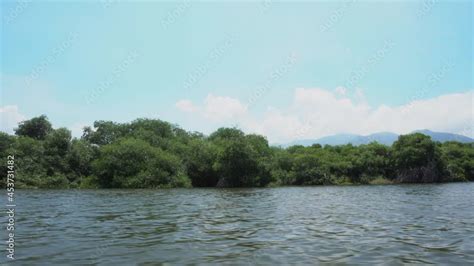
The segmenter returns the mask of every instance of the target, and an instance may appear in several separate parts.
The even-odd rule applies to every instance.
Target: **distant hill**
[[[466,136],[456,134],[440,132],[435,132],[428,130],[424,129],[426,130],[418,130],[414,132],[416,132],[424,134],[430,136],[433,140],[441,142],[452,141],[456,141],[464,143],[467,143],[474,142],[474,139],[470,138]]]
[[[340,145],[352,143],[354,145],[358,145],[367,144],[374,141],[386,145],[391,145],[397,140],[399,135],[394,133],[388,132],[379,132],[367,136],[352,134],[339,134],[323,137],[318,139],[310,140],[311,139],[303,140],[298,140],[281,146],[286,147],[297,145],[310,146],[314,144],[327,145]],[[474,139],[461,135],[449,133],[441,132],[436,132],[428,130],[417,130],[413,132],[415,132],[424,134],[429,136],[435,141],[443,142],[450,141],[456,141],[466,143],[474,142]]]

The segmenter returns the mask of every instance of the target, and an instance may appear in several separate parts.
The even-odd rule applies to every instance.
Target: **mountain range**
[[[314,144],[327,145],[342,145],[351,143],[354,145],[358,145],[367,144],[374,141],[386,145],[391,145],[399,138],[399,134],[388,132],[380,132],[364,136],[355,134],[339,134],[323,137],[318,139],[314,139],[298,140],[280,146],[287,147],[297,145],[310,146]],[[432,140],[441,142],[452,141],[457,141],[463,143],[467,143],[474,142],[474,139],[462,135],[442,132],[436,132],[424,129],[426,130],[416,130],[411,133],[421,133],[430,136]]]

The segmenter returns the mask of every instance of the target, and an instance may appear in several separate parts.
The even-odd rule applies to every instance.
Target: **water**
[[[297,187],[254,189],[182,189],[160,190],[25,190],[17,192],[16,265],[84,264],[125,265],[135,264],[142,265],[200,263],[209,264],[303,264],[328,263],[372,264],[377,263],[392,264],[413,263],[474,264],[474,183],[436,185],[359,186],[337,187]]]

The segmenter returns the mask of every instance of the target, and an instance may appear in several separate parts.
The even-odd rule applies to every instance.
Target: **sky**
[[[138,118],[157,118],[176,124],[187,130],[198,131],[208,134],[223,126],[237,127],[248,133],[264,134],[271,143],[284,143],[299,139],[311,139],[339,133],[369,134],[388,131],[401,134],[421,129],[449,132],[473,137],[473,3],[469,1],[352,1],[342,2],[316,1],[286,2],[266,1],[186,2],[128,1],[7,1],[1,1],[1,69],[0,131],[12,133],[18,122],[43,114],[47,115],[54,127],[68,127],[78,138],[84,126],[90,126],[97,120],[128,122]]]

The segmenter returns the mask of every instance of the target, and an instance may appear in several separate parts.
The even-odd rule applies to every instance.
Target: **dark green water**
[[[462,265],[474,264],[474,183],[436,185],[360,186],[338,187],[298,187],[255,189],[183,189],[161,190],[95,190],[81,191],[53,190],[39,191],[25,190],[17,192],[16,265],[53,265],[90,264],[113,265],[155,265],[160,263],[179,264],[195,263],[212,264],[316,264],[320,263],[379,264],[428,263]]]

